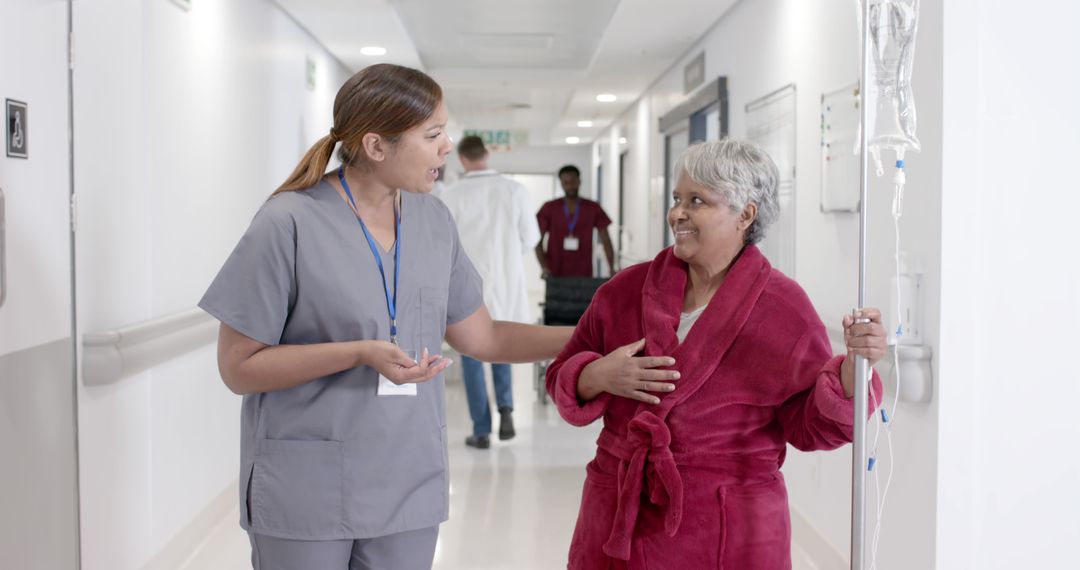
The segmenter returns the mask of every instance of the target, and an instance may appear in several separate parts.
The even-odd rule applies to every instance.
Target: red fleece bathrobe
[[[625,269],[599,290],[570,341],[547,371],[547,387],[562,416],[573,425],[586,425],[604,416],[596,458],[588,464],[582,501],[569,555],[569,569],[674,569],[777,570],[790,568],[790,524],[786,488],[780,471],[788,442],[802,450],[832,449],[852,440],[853,401],[844,397],[839,375],[842,356],[833,357],[825,328],[802,288],[771,266],[755,246],[747,246],[682,344],[676,338],[687,275],[687,266],[667,248],[651,262]],[[576,396],[577,379],[585,365],[645,336],[647,355],[672,355],[681,374],[675,391],[662,395],[659,406],[605,394],[583,405]],[[881,394],[881,383],[875,372],[872,393]],[[871,397],[871,412],[878,404]]]

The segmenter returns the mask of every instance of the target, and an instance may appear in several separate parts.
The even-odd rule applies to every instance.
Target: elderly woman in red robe
[[[563,418],[577,426],[604,418],[596,456],[589,464],[578,518],[569,553],[569,569],[675,569],[778,570],[790,568],[790,524],[786,487],[780,470],[788,443],[801,450],[835,449],[851,440],[853,430],[854,354],[866,357],[873,364],[885,354],[885,335],[878,309],[864,309],[843,319],[847,355],[832,356],[826,329],[801,286],[772,267],[755,245],[779,214],[776,165],[761,149],[750,143],[727,139],[689,147],[676,164],[677,183],[668,220],[676,242],[649,262],[624,269],[599,290],[567,346],[547,370],[547,387]],[[881,380],[873,374],[869,410],[876,409]]]

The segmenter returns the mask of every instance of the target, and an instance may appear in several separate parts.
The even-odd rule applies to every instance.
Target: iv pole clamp
[[[864,357],[856,356],[855,371],[852,459],[851,543],[850,570],[864,570],[865,554],[865,485],[867,466],[866,441],[866,430],[868,411],[867,382],[870,376],[869,362]],[[869,158],[867,125],[869,104],[868,99],[870,72],[870,1],[863,0],[861,4],[862,14],[862,38],[860,94],[860,123],[862,127],[860,154],[859,258],[858,283],[858,307],[865,307],[866,271],[866,227],[868,204]]]

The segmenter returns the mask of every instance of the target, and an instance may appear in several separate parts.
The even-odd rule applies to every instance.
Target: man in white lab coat
[[[531,322],[524,271],[523,256],[531,251],[540,239],[539,228],[528,206],[527,192],[524,186],[488,168],[488,152],[479,136],[467,136],[460,141],[457,151],[465,172],[461,179],[441,195],[456,221],[462,246],[483,279],[483,297],[493,319]],[[473,423],[473,434],[466,438],[466,445],[480,449],[489,448],[492,420],[482,363],[462,354],[463,373],[470,413]],[[491,367],[497,407],[500,413],[499,438],[506,441],[515,435],[512,417],[513,406],[510,364],[492,363]]]

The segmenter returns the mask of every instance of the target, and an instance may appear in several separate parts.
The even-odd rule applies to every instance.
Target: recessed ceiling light
[[[625,137],[620,137],[618,141],[620,145],[621,144],[626,144],[628,141],[629,140]]]
[[[580,142],[580,138],[575,136],[565,137],[565,142],[568,144],[577,144]]]
[[[577,122],[577,126],[583,128],[588,128],[593,126],[593,121],[589,120],[583,120]]]
[[[600,94],[595,97],[598,102],[615,102],[618,98],[613,94]]]
[[[387,49],[383,47],[377,46],[367,46],[361,48],[360,52],[364,55],[369,56],[379,56],[387,54]]]

